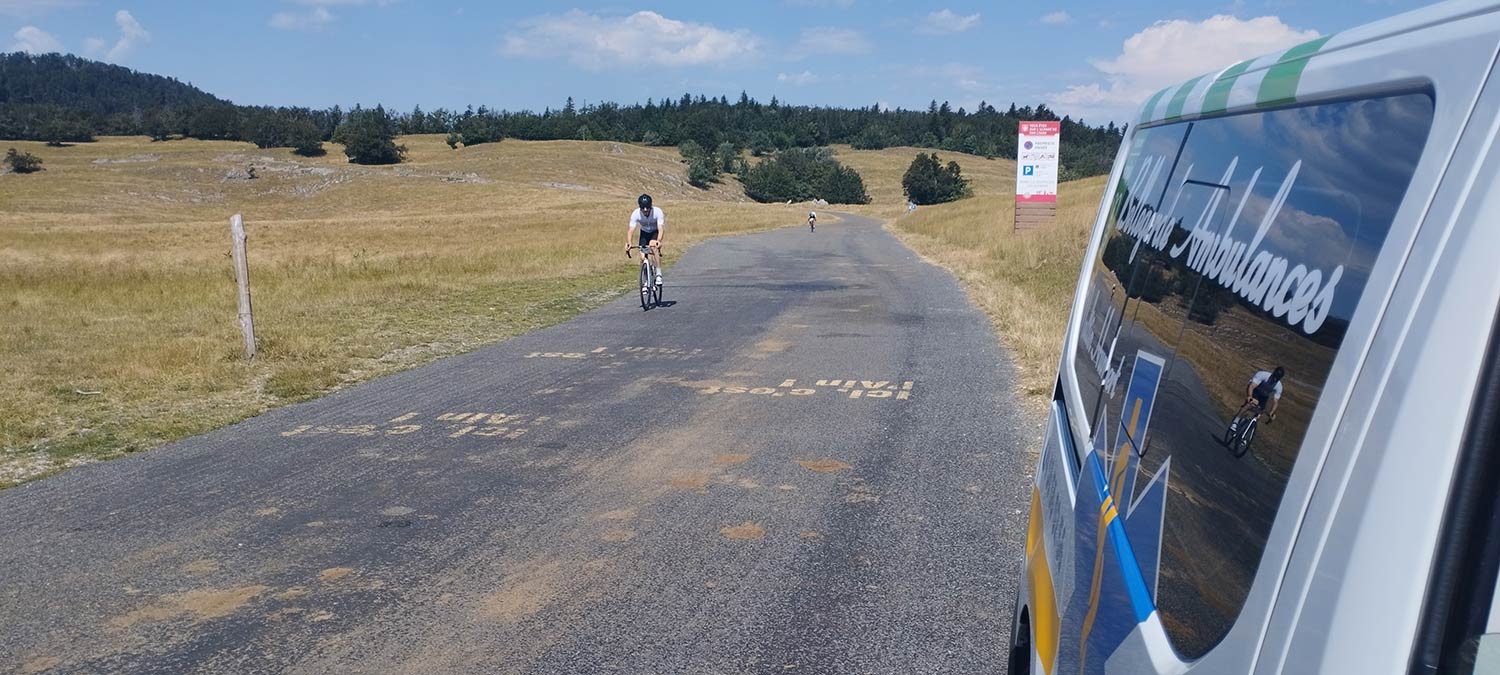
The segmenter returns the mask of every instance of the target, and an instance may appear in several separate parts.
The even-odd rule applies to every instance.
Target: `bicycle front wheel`
[[[640,291],[641,305],[643,310],[648,310],[652,307],[653,281],[649,264],[644,261],[640,267]]]
[[[1233,454],[1235,458],[1241,458],[1248,452],[1250,445],[1256,434],[1258,422],[1253,418],[1243,423],[1245,424],[1235,441],[1231,447]]]

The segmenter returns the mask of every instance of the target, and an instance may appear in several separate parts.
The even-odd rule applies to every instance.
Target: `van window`
[[[1161,542],[1131,542],[1136,551],[1160,551],[1141,559],[1160,615],[1179,654],[1190,659],[1203,655],[1225,636],[1241,610],[1323,386],[1423,148],[1434,112],[1430,95],[1417,93],[1289,108],[1157,127],[1138,131],[1112,200],[1103,240],[1089,276],[1073,365],[1093,437],[1103,458],[1119,448],[1141,458],[1128,483],[1115,486],[1117,504],[1125,504],[1168,464]],[[1246,443],[1237,435],[1256,414],[1247,398],[1263,408]]]

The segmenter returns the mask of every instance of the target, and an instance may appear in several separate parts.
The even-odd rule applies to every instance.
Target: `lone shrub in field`
[[[746,195],[759,202],[767,203],[771,202],[800,201],[821,198],[831,203],[862,204],[870,202],[861,177],[854,169],[839,164],[827,148],[783,150],[740,173]]]
[[[704,149],[700,144],[688,138],[679,144],[679,151],[683,158],[688,164],[687,178],[690,185],[702,189],[707,189],[711,184],[720,182],[719,175],[721,171],[720,160]]]
[[[29,153],[19,153],[16,149],[12,148],[7,151],[4,161],[14,173],[25,174],[32,173],[43,170],[42,166],[42,160]]]
[[[353,163],[372,165],[400,163],[407,149],[394,143],[395,123],[381,106],[374,109],[356,109],[351,111],[335,132],[332,140],[345,145],[345,153]]]
[[[959,165],[951,161],[944,168],[936,154],[919,153],[903,176],[902,183],[904,192],[913,203],[920,205],[936,204],[953,201],[969,195],[968,181],[962,177]]]

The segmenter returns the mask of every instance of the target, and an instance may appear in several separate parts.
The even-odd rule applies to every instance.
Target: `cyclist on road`
[[[1283,390],[1281,382],[1285,373],[1284,367],[1278,366],[1272,371],[1259,371],[1249,380],[1246,390],[1246,403],[1257,403],[1261,411],[1265,412],[1271,420],[1275,419],[1276,413]]]
[[[655,284],[659,285],[663,284],[659,251],[664,241],[665,217],[661,208],[653,206],[650,194],[643,194],[638,197],[638,209],[632,211],[629,221],[625,248],[627,255],[634,246],[648,246],[651,261],[656,272]],[[638,230],[638,237],[631,237]]]
[[[815,230],[816,216],[816,212],[810,212],[808,218],[808,222],[810,230]]]

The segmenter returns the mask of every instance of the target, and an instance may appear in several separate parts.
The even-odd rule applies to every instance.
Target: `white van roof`
[[[1285,105],[1326,93],[1308,81],[1320,79],[1304,77],[1318,72],[1327,55],[1358,46],[1366,46],[1405,33],[1500,9],[1500,5],[1490,0],[1454,0],[1413,11],[1336,34],[1320,37],[1285,50],[1234,64],[1214,73],[1209,73],[1161,90],[1145,101],[1137,120],[1140,126]]]

